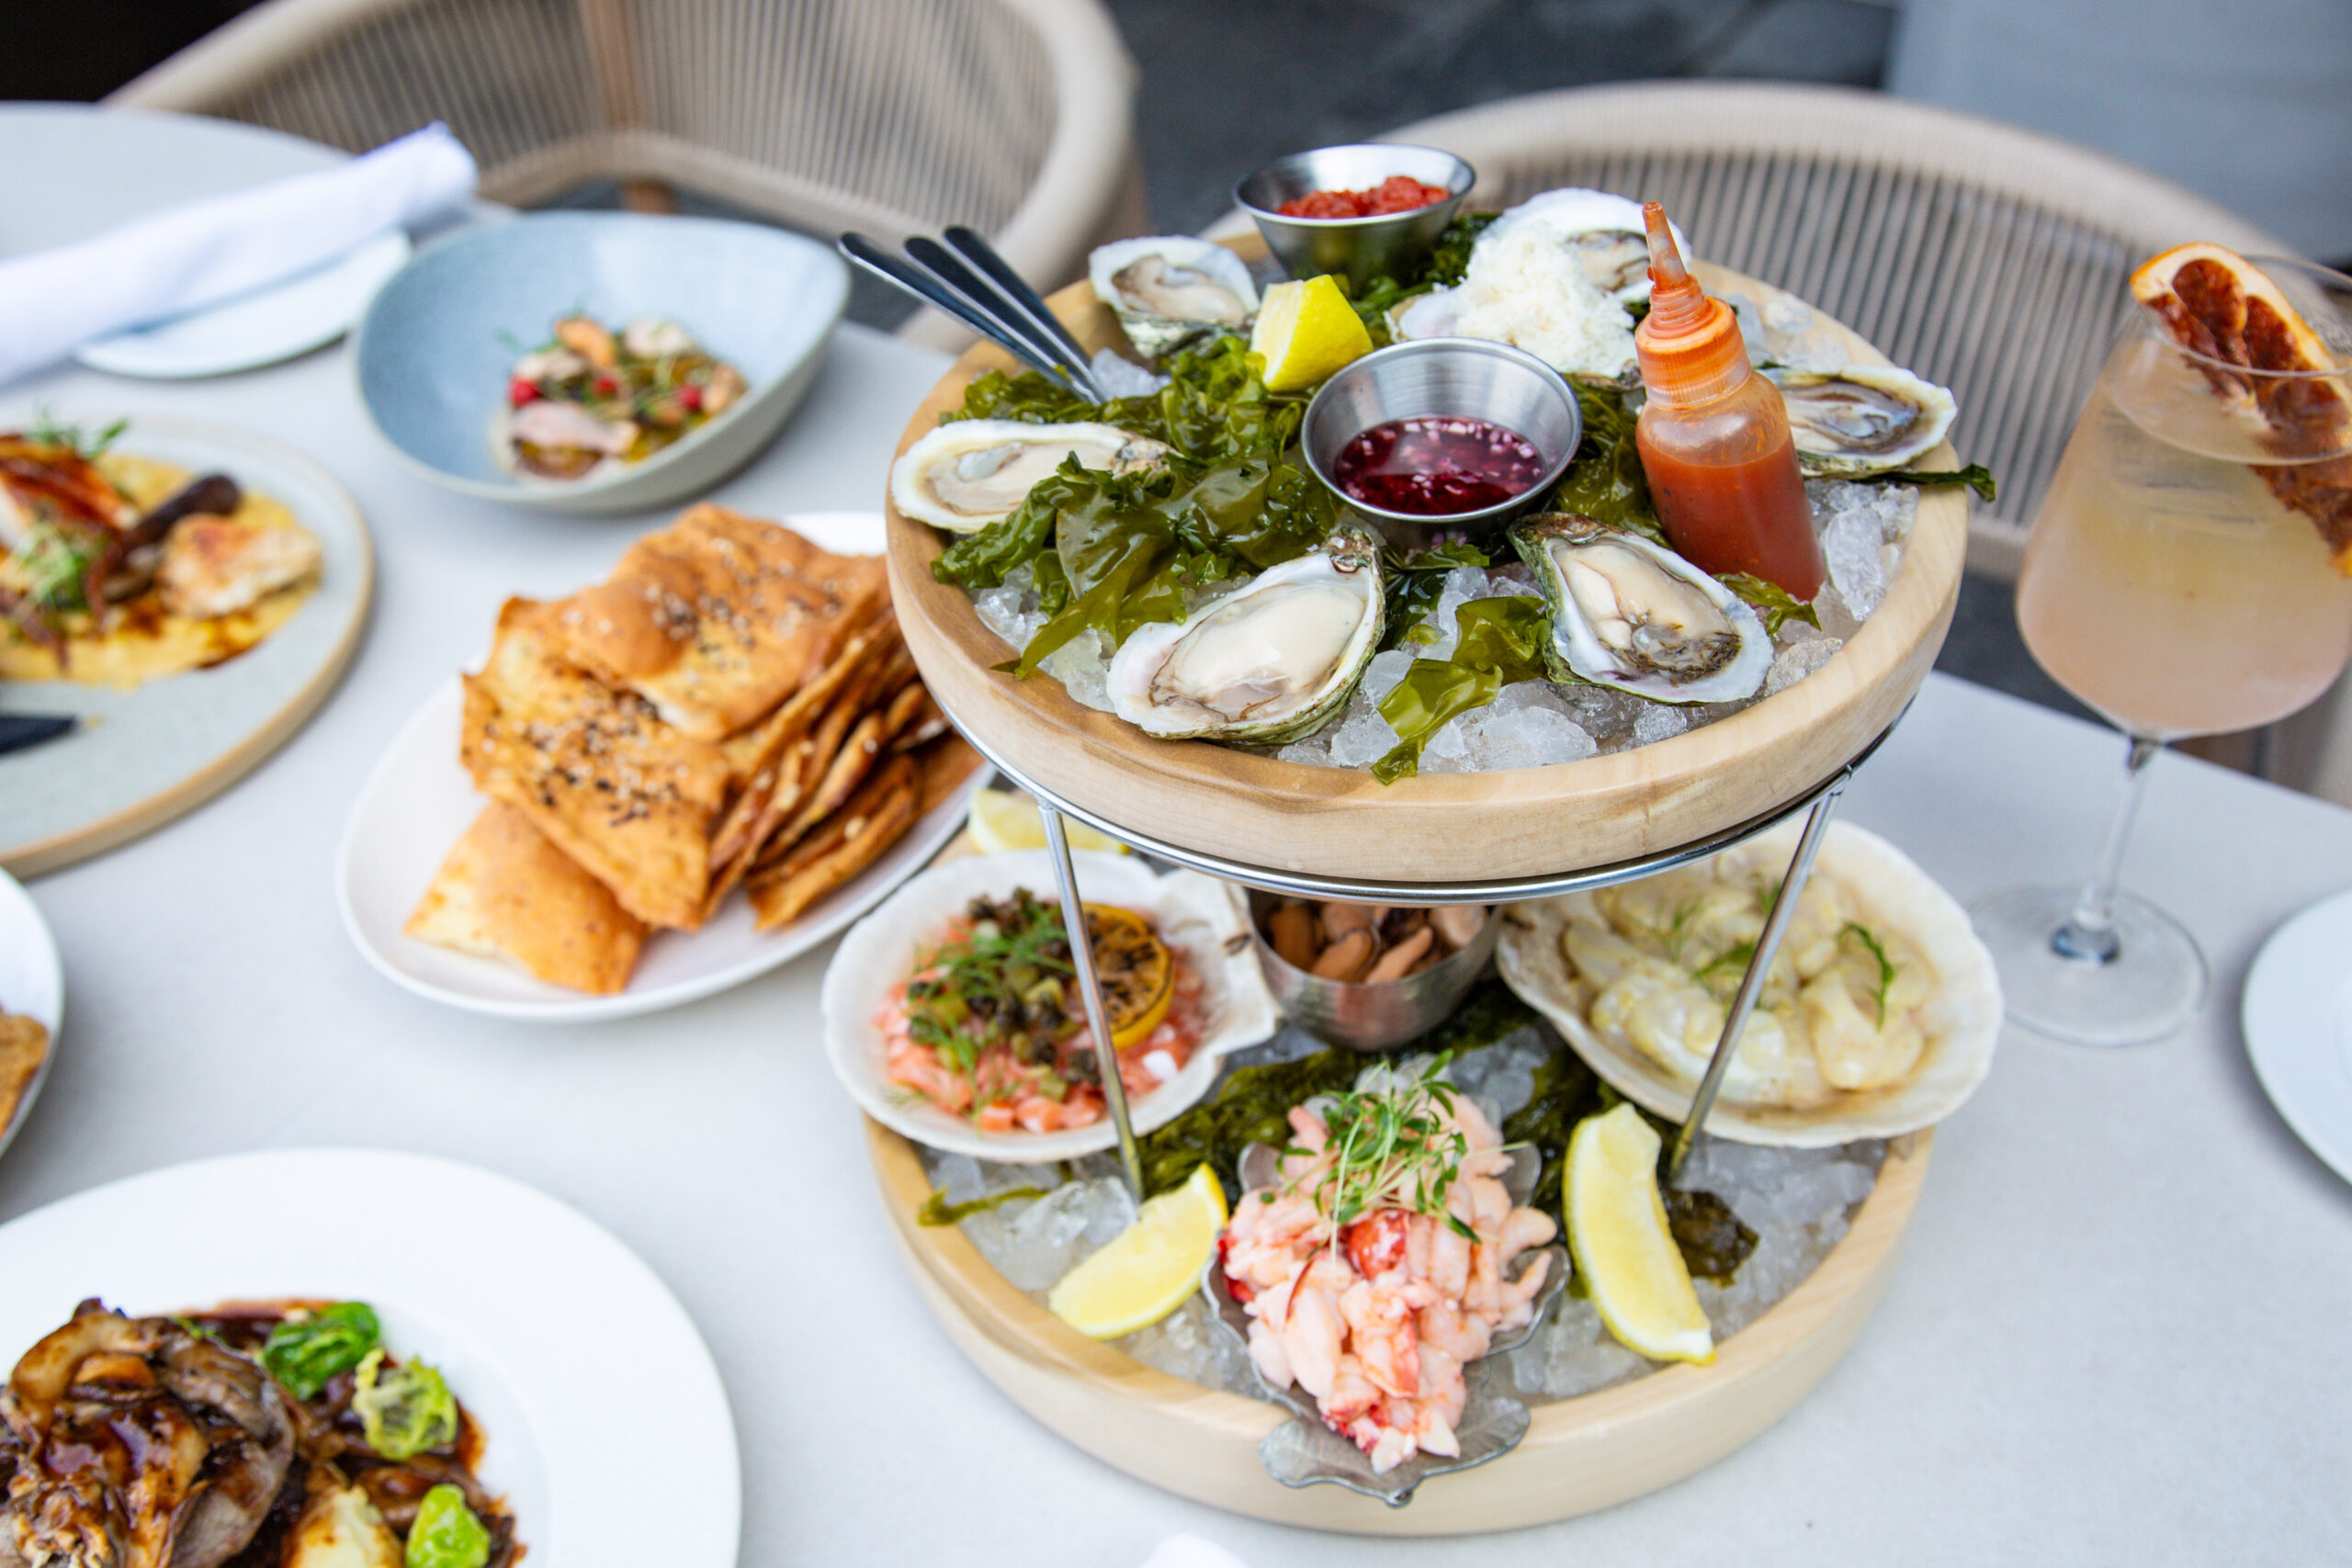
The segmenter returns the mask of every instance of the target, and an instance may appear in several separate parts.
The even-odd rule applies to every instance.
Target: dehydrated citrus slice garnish
[[[1171,955],[1146,919],[1135,911],[1111,905],[1086,905],[1091,944],[1115,1049],[1124,1050],[1145,1040],[1165,1018],[1173,996],[1173,967]]]
[[[2312,372],[2336,368],[2324,344],[2272,280],[2237,254],[2216,244],[2199,243],[2177,246],[2145,262],[2133,273],[2130,283],[2136,299],[2154,311],[2184,346],[2206,357],[2267,372]]]
[[[2269,276],[2226,247],[2201,243],[2176,246],[2143,264],[2130,279],[2134,297],[2158,318],[2178,344],[2206,359],[2267,374],[2239,376],[2211,364],[2199,367],[2218,394],[2245,400],[2274,433],[2273,444],[2286,462],[2251,465],[2282,504],[2308,517],[2320,531],[2340,572],[2352,577],[2352,453],[2344,452],[2352,410],[2336,359]]]

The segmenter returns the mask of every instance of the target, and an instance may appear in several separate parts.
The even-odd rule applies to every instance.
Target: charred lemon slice
[[[1572,1257],[1605,1326],[1627,1348],[1654,1359],[1709,1362],[1714,1356],[1712,1330],[1668,1225],[1656,1175],[1662,1140],[1629,1102],[1583,1120],[1573,1132],[1567,1155],[1565,1209]]]
[[[1167,1016],[1173,992],[1173,957],[1144,915],[1124,908],[1089,903],[1087,909],[1090,942],[1102,992],[1114,1049],[1124,1050],[1145,1040]]]

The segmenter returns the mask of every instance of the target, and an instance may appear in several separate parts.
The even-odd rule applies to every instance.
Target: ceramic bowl
[[[847,298],[847,269],[829,247],[783,230],[718,220],[617,213],[547,213],[469,228],[424,249],[380,289],[357,328],[354,361],[362,404],[398,459],[425,479],[458,492],[540,511],[596,514],[648,509],[709,489],[768,445],[808,390]],[[578,310],[615,328],[648,313],[678,321],[706,350],[741,371],[751,389],[737,405],[644,461],[571,483],[514,474],[494,456],[492,432],[519,347],[545,341],[555,319]]]

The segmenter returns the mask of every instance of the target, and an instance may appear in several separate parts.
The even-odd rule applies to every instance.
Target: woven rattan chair
[[[113,94],[111,105],[208,114],[262,125],[356,152],[439,118],[479,158],[486,198],[527,207],[598,182],[617,182],[641,205],[677,186],[816,234],[857,228],[889,243],[959,221],[983,230],[1027,276],[1057,282],[1079,275],[1091,244],[1144,225],[1140,182],[1131,130],[1132,62],[1095,0],[270,0]],[[933,312],[911,322],[906,335],[952,347],[969,337]]]
[[[1480,172],[1473,204],[1497,208],[1554,186],[1586,185],[1665,202],[1702,256],[1787,288],[1856,329],[1899,363],[1954,389],[1962,410],[1956,446],[1999,477],[1999,502],[1979,511],[1972,537],[1971,568],[2013,578],[2025,530],[2125,309],[2125,276],[2140,260],[2175,243],[2203,238],[2259,254],[2283,254],[2284,245],[2199,197],[2138,170],[2083,149],[1990,121],[1850,90],[1732,84],[1675,83],[1577,89],[1521,97],[1417,122],[1385,139],[1437,145],[1469,159]]]

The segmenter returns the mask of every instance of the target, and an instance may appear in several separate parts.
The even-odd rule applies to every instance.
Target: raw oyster
[[[1810,371],[1777,367],[1762,371],[1782,392],[1803,469],[1814,476],[1854,478],[1901,468],[1921,457],[1943,440],[1958,412],[1951,392],[1899,367],[1850,365],[1832,372]]]
[[[1562,513],[1533,518],[1510,529],[1512,545],[1539,580],[1554,630],[1545,658],[1557,680],[1578,680],[1620,689],[1654,701],[1684,704],[1734,701],[1757,694],[1773,659],[1771,641],[1756,612],[1713,578],[1666,547],[1590,519]]]
[[[1131,634],[1112,662],[1107,680],[1117,715],[1156,737],[1276,744],[1313,732],[1347,703],[1377,649],[1384,626],[1385,606],[1377,542],[1361,529],[1345,526],[1314,551],[1267,570],[1250,582],[1204,606],[1185,622],[1148,625]]]
[[[1631,305],[1647,299],[1650,288],[1641,207],[1624,197],[1593,189],[1571,187],[1543,193],[1505,212],[1476,240],[1461,284],[1408,299],[1390,312],[1391,333],[1400,340],[1463,336],[1504,342],[1533,354],[1565,374],[1627,385],[1636,376]],[[1676,230],[1676,238],[1689,255],[1688,241]]]
[[[1097,248],[1091,254],[1090,276],[1096,296],[1114,311],[1136,350],[1155,361],[1180,347],[1221,330],[1240,330],[1257,311],[1259,300],[1246,264],[1225,246],[1188,236],[1164,236],[1125,240]]]
[[[941,424],[916,442],[892,465],[890,499],[902,514],[952,532],[975,532],[1016,510],[1031,489],[1074,455],[1083,468],[1124,472],[1158,464],[1169,450],[1163,443],[1105,424],[1082,423],[1046,424],[999,420],[965,420]]]

